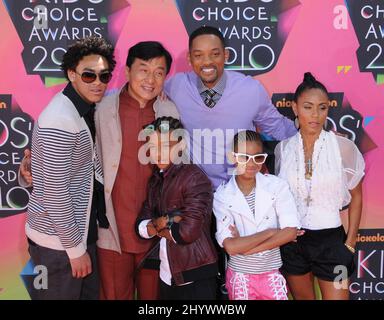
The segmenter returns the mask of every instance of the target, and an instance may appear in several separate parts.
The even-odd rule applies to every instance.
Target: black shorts
[[[297,237],[297,242],[291,242],[281,247],[281,253],[283,264],[281,270],[284,273],[295,275],[302,275],[311,272],[317,277],[322,280],[330,281],[334,281],[337,276],[340,276],[342,271],[346,271],[349,278],[355,269],[354,260],[354,254],[345,246],[346,234],[342,225],[337,228],[318,230],[311,230],[305,229],[305,235]],[[345,268],[339,266],[344,266]]]

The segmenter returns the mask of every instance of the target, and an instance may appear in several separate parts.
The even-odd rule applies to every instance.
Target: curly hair
[[[75,70],[78,64],[83,57],[94,54],[99,55],[103,57],[107,60],[109,67],[109,71],[112,72],[116,64],[114,57],[114,47],[103,38],[96,36],[92,36],[84,38],[77,41],[73,44],[69,46],[65,54],[64,54],[61,66],[66,78],[68,79],[67,70]]]

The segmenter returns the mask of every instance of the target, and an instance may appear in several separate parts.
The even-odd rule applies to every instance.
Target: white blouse
[[[323,130],[315,143],[312,159],[312,176],[311,180],[305,180],[305,170],[303,140],[299,132],[294,136],[288,139],[282,141],[276,146],[275,153],[275,166],[276,174],[288,182],[292,193],[295,199],[298,211],[300,215],[302,227],[307,229],[316,230],[339,227],[341,223],[339,211],[351,201],[351,195],[349,191],[356,187],[364,175],[365,163],[362,155],[354,143],[348,139]]]

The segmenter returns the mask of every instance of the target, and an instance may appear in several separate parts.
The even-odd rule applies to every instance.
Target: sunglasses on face
[[[75,71],[78,75],[80,75],[83,82],[88,84],[93,82],[96,81],[97,77],[99,77],[100,82],[102,82],[104,84],[108,84],[110,81],[112,77],[112,73],[108,71],[103,72],[98,74],[90,71],[85,71],[81,73],[81,74]]]
[[[240,164],[247,164],[250,160],[251,159],[253,160],[255,164],[263,164],[265,161],[268,155],[266,153],[260,154],[251,155],[242,153],[237,153],[233,152],[234,157],[235,155],[236,161]]]

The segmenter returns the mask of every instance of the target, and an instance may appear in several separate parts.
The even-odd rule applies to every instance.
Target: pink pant
[[[226,286],[230,300],[287,300],[287,291],[286,282],[284,278],[278,270],[275,270],[260,274],[248,274],[236,272],[229,268],[227,268],[226,277]]]

